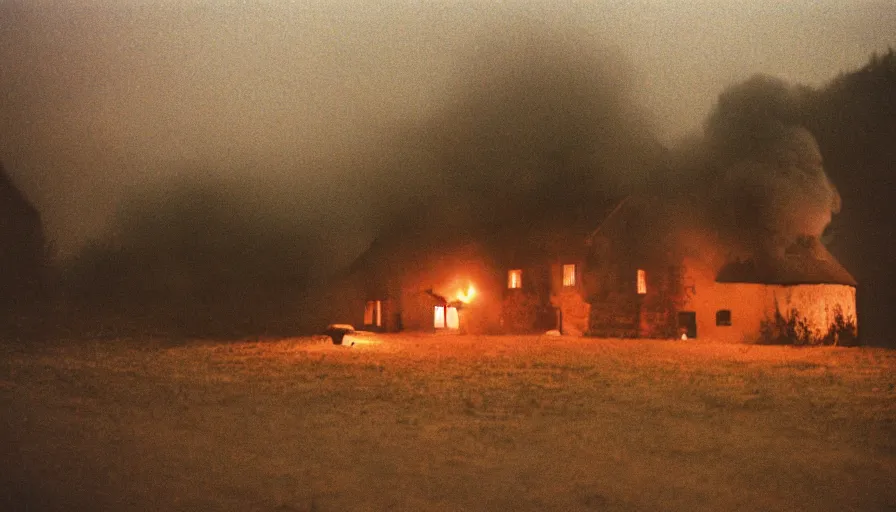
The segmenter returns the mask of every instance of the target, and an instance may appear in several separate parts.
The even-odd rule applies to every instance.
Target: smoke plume
[[[465,229],[484,224],[499,228],[554,216],[577,218],[604,213],[604,202],[616,199],[644,184],[656,166],[663,149],[652,133],[647,119],[630,94],[631,72],[620,56],[593,34],[522,18],[499,21],[478,36],[455,60],[455,80],[441,108],[432,116],[409,125],[394,146],[402,162],[418,166],[394,186],[381,188],[388,191],[380,200],[389,212],[385,224],[414,218],[418,224]]]
[[[704,194],[708,200],[709,213],[726,238],[739,250],[769,256],[779,255],[789,246],[801,238],[819,238],[841,206],[839,193],[825,172],[820,151],[814,136],[803,126],[810,90],[790,86],[779,80],[764,76],[755,76],[745,82],[731,87],[722,94],[706,125],[705,154]]]

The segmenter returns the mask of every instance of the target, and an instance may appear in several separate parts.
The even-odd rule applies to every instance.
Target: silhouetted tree
[[[269,333],[288,334],[290,321],[297,322],[299,311],[289,311],[301,297],[308,278],[309,260],[306,237],[287,219],[279,219],[243,205],[222,186],[188,184],[176,187],[155,198],[121,212],[110,236],[86,249],[67,271],[67,283],[77,299],[89,305],[91,311],[102,312],[117,330],[146,329],[195,335],[231,336]]]
[[[817,136],[828,173],[840,192],[843,202],[843,211],[834,220],[829,233],[831,251],[855,274],[860,286],[858,294],[859,305],[858,324],[860,334],[867,343],[895,343],[896,335],[896,267],[892,263],[896,248],[896,199],[893,194],[896,189],[896,54],[890,49],[885,55],[873,55],[861,69],[839,76],[818,93],[809,115],[808,125]]]

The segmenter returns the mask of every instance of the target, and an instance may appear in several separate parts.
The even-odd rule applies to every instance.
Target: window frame
[[[568,264],[562,264],[562,288],[569,288],[576,287],[578,283],[577,274],[577,267],[578,265],[574,263]],[[571,273],[566,272],[571,268]]]
[[[522,289],[523,284],[522,280],[523,270],[519,268],[508,270],[507,289]]]
[[[433,312],[434,312],[433,323],[434,329],[444,329],[446,324],[445,319],[446,306],[442,305],[435,305]]]
[[[716,326],[725,327],[729,327],[733,325],[732,318],[732,313],[730,309],[720,309],[716,311],[715,319],[716,321]],[[724,319],[725,314],[727,314],[727,320]]]
[[[382,300],[368,300],[365,305],[364,324],[366,326],[382,327]]]
[[[442,305],[435,305],[433,311],[434,315],[433,320],[433,325],[434,329],[439,330],[445,329],[450,330],[459,330],[459,312],[456,306]]]

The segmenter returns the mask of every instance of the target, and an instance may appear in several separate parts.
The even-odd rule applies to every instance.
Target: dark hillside
[[[37,211],[10,179],[0,163],[0,305],[5,313],[15,313],[31,306],[41,291],[44,277],[46,249],[40,216]]]

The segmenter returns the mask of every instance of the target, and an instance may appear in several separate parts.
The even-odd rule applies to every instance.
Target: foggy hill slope
[[[45,277],[47,250],[40,214],[10,178],[1,162],[0,164],[0,306],[5,311],[15,306],[23,306],[32,301],[41,290]]]

